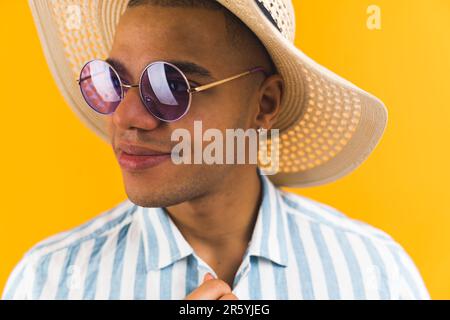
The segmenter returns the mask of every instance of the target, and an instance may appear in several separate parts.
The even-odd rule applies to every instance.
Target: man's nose
[[[124,98],[115,111],[112,116],[112,120],[115,126],[123,130],[128,130],[134,128],[145,130],[152,130],[158,127],[161,121],[152,115],[146,108],[143,104],[139,94],[139,88],[132,88],[125,91]]]

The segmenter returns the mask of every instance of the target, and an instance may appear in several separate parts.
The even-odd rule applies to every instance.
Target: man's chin
[[[164,177],[160,174],[149,177],[141,177],[124,174],[124,182],[125,190],[129,200],[138,206],[151,208],[162,207],[168,207],[176,205],[189,200],[190,196],[189,192],[185,192],[188,190],[193,190],[192,186],[190,187],[183,187],[183,180],[179,175],[177,179],[171,179]]]
[[[184,166],[174,167],[169,167],[165,166],[164,168],[152,168],[141,173],[123,171],[123,180],[126,192],[130,201],[140,206],[152,208],[157,207],[171,207],[185,202],[197,200],[212,191],[210,186],[217,183],[210,178],[216,176],[206,169],[199,167]]]
[[[149,208],[168,207],[176,204],[176,199],[169,192],[165,192],[161,190],[155,191],[150,189],[142,190],[134,190],[136,189],[130,190],[126,189],[126,193],[130,201],[135,204],[139,206]]]

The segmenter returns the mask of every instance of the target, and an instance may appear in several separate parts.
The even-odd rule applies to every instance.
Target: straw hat
[[[334,181],[348,174],[358,167],[367,158],[377,145],[383,134],[387,123],[387,110],[380,100],[318,64],[294,46],[295,30],[295,13],[290,0],[219,0],[217,1],[237,16],[256,34],[267,49],[278,71],[285,81],[285,91],[283,95],[282,108],[276,127],[280,129],[279,143],[280,147],[279,173],[269,177],[275,185],[294,187],[307,187],[320,185]],[[116,26],[129,0],[29,0],[30,5],[48,63],[60,90],[71,108],[85,124],[109,144],[104,117],[87,106],[81,95],[76,79],[84,63],[95,58],[106,58],[111,47]]]

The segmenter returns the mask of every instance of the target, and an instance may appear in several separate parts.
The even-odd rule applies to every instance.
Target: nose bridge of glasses
[[[123,83],[121,84],[122,88],[122,99],[123,99],[125,95],[128,91],[129,90],[133,88],[138,88],[140,87],[139,84],[129,84]]]
[[[139,88],[139,84],[122,84],[123,87],[127,89],[135,88]]]

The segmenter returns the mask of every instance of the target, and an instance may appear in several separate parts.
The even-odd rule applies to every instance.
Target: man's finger
[[[207,272],[204,277],[203,280],[203,282],[205,282],[209,280],[215,279],[213,275],[211,273]]]
[[[239,300],[234,294],[230,293],[228,294],[227,294],[221,297],[219,300]]]
[[[227,294],[231,293],[231,289],[229,285],[225,282],[217,279],[212,279],[214,280],[209,280],[205,282],[201,285],[185,298],[185,300],[220,300],[218,299]]]

